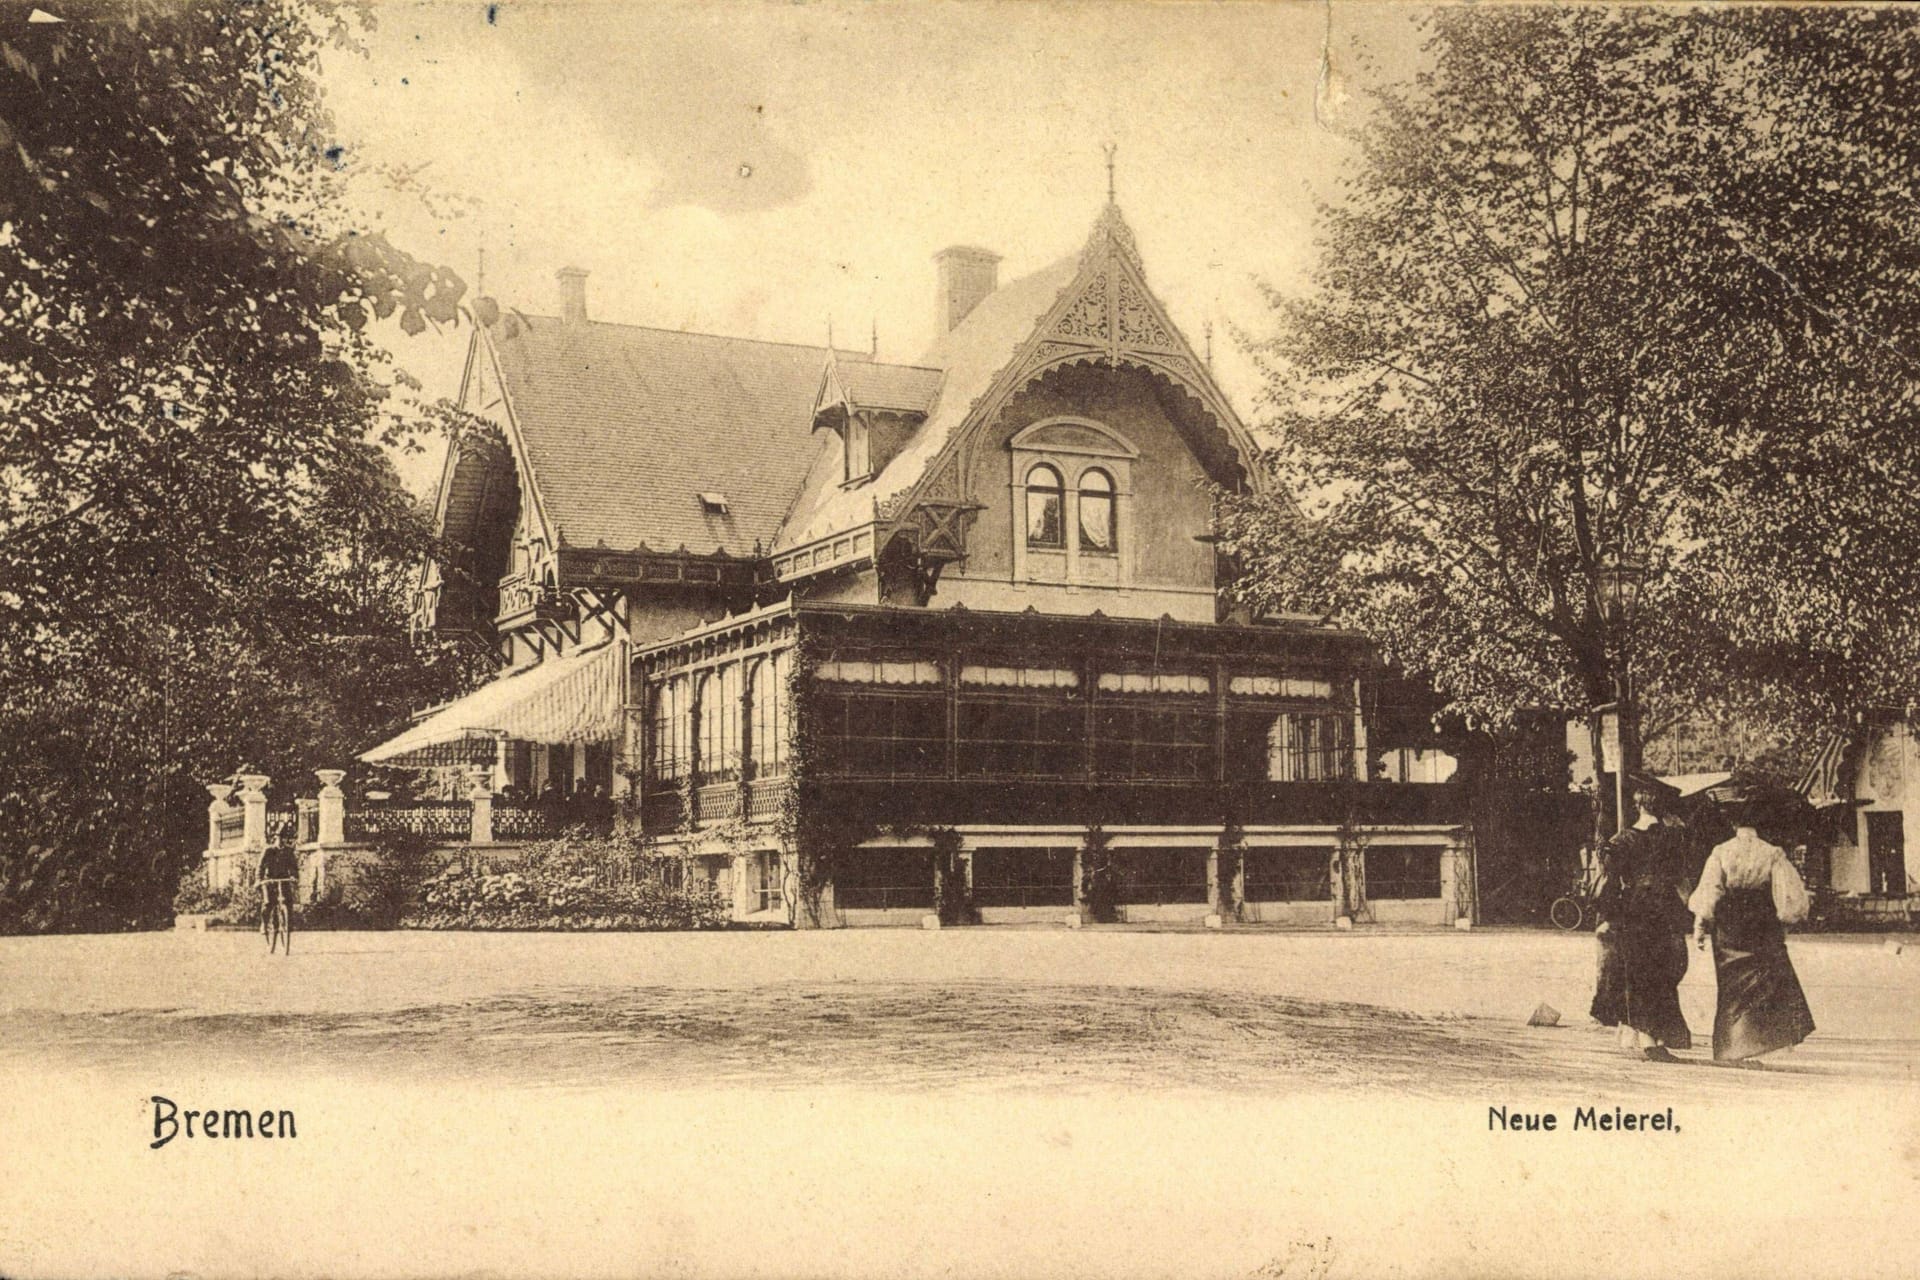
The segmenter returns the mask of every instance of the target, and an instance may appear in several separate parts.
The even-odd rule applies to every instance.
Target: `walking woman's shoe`
[[[1681,1060],[1673,1054],[1663,1045],[1655,1045],[1644,1049],[1644,1058],[1649,1061],[1664,1063],[1679,1063]]]

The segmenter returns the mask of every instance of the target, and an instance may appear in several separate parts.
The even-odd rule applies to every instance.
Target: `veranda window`
[[[1065,546],[1063,512],[1064,490],[1059,472],[1049,465],[1039,464],[1031,468],[1026,478],[1027,542],[1028,547],[1044,549],[1061,549]]]
[[[1102,702],[1097,713],[1096,771],[1101,778],[1170,781],[1203,780],[1212,776],[1214,719],[1210,706],[1157,699]]]
[[[751,737],[755,778],[780,777],[786,775],[788,756],[788,679],[790,660],[788,651],[783,651],[771,657],[760,659],[753,666]]]
[[[1130,849],[1125,852],[1123,887],[1124,901],[1134,904],[1176,904],[1203,903],[1207,901],[1207,852],[1203,849]]]
[[[1036,692],[1023,695],[968,694],[962,697],[959,708],[958,772],[965,777],[1069,777],[1084,774],[1084,703],[1064,690],[1052,695]]]
[[[690,761],[691,726],[690,685],[686,676],[676,676],[655,686],[650,731],[649,782],[674,784],[684,778]]]
[[[1249,902],[1322,902],[1331,900],[1330,863],[1331,851],[1327,849],[1250,848],[1243,851],[1245,900]]]
[[[929,909],[934,905],[932,864],[929,854],[921,849],[854,849],[837,862],[834,884],[835,906],[846,909],[905,908]]]
[[[755,908],[758,912],[784,909],[783,882],[783,869],[780,856],[777,852],[765,851],[757,855],[755,862]]]
[[[1267,734],[1268,779],[1275,781],[1321,781],[1351,779],[1354,775],[1351,719],[1346,715],[1285,712],[1273,716]]]
[[[700,730],[700,783],[705,784],[733,781],[739,779],[741,726],[741,672],[739,663],[730,663],[716,671],[699,676],[698,691]]]
[[[1071,905],[1073,893],[1072,880],[1073,850],[1063,848],[1011,848],[987,847],[973,852],[973,901],[977,907],[1062,907]]]
[[[1441,895],[1440,851],[1436,848],[1383,846],[1365,848],[1364,855],[1365,895],[1370,900],[1438,899]]]
[[[822,685],[814,696],[821,768],[826,773],[842,776],[880,778],[945,776],[947,769],[946,701],[943,690],[856,688]]]

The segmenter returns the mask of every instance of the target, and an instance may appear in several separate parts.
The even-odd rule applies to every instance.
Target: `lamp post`
[[[1617,554],[1597,575],[1599,602],[1612,636],[1614,700],[1611,706],[1595,709],[1603,718],[1603,742],[1610,740],[1604,729],[1608,713],[1614,718],[1615,733],[1611,737],[1611,760],[1615,781],[1615,833],[1623,832],[1629,827],[1629,775],[1638,763],[1637,709],[1630,675],[1633,619],[1648,572],[1646,561]]]

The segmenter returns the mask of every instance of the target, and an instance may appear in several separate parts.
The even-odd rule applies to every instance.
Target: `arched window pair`
[[[1027,509],[1027,546],[1042,549],[1062,549],[1065,545],[1065,489],[1059,472],[1050,464],[1040,463],[1031,468],[1026,479]],[[1080,475],[1077,495],[1078,545],[1081,550],[1096,553],[1113,553],[1117,547],[1115,490],[1111,477],[1103,470],[1091,467]]]

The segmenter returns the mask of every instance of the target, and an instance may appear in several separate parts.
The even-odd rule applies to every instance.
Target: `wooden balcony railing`
[[[741,806],[741,787],[736,781],[699,787],[694,791],[695,820],[699,822],[724,821],[740,816]]]
[[[750,822],[770,821],[777,817],[788,791],[788,780],[784,778],[756,779],[748,784],[746,816]]]

